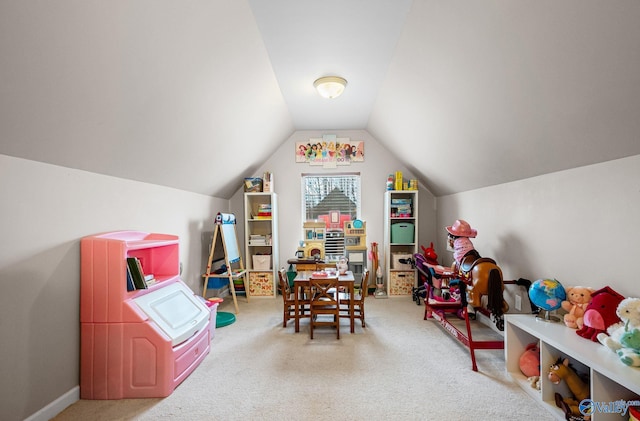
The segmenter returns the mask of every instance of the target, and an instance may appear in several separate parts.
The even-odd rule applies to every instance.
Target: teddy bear
[[[574,329],[580,329],[584,326],[583,317],[587,307],[591,300],[592,295],[595,291],[592,287],[576,286],[565,288],[567,299],[561,302],[562,308],[568,313],[564,315],[564,322],[567,327]]]
[[[597,340],[606,347],[616,352],[624,347],[621,341],[626,332],[630,334],[625,336],[626,343],[631,344],[638,341],[634,340],[633,331],[640,329],[640,298],[629,297],[622,300],[617,306],[616,313],[621,321],[613,324],[607,328],[607,333],[602,332],[597,335]]]

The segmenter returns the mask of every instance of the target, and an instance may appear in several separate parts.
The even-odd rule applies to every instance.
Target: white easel
[[[239,250],[240,250],[235,228],[236,222],[235,214],[218,213],[215,220],[215,229],[210,249],[206,272],[203,276],[204,278],[203,297],[206,298],[206,294],[208,283],[210,278],[228,278],[229,282],[229,288],[233,297],[236,315],[239,311],[234,283],[234,279],[242,279],[247,300],[249,303],[249,291],[245,268]],[[227,272],[219,274],[215,273],[211,273],[211,267],[219,232],[221,236],[221,241],[224,251]],[[231,266],[235,263],[235,267]]]

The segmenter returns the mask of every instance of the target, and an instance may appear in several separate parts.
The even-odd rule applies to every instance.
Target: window
[[[358,218],[360,213],[360,173],[348,173],[344,174],[326,175],[303,174],[302,179],[302,222],[311,220],[324,221],[326,230],[323,243],[324,255],[325,260],[332,261],[339,259],[345,253],[344,222],[353,220]]]
[[[328,230],[337,229],[342,229],[344,221],[350,221],[358,218],[360,214],[360,173],[345,173],[332,175],[302,174],[302,221],[313,220],[326,221]]]

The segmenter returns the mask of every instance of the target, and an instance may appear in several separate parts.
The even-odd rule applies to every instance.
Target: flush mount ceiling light
[[[337,76],[328,76],[326,77],[322,77],[318,79],[314,82],[314,86],[322,97],[331,99],[340,96],[343,92],[346,86],[347,82],[345,79]]]

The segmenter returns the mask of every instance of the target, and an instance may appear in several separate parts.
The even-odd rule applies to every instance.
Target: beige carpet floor
[[[292,320],[286,328],[282,328],[281,299],[255,298],[249,303],[239,298],[240,311],[234,324],[217,329],[210,353],[199,367],[167,398],[96,401],[82,400],[70,406],[56,417],[54,421],[85,420],[273,420],[548,420],[555,419],[509,379],[505,372],[503,350],[481,350],[476,352],[479,370],[473,373],[468,351],[447,334],[433,321],[423,321],[424,305],[418,306],[409,298],[376,299],[371,296],[366,302],[367,326],[364,330],[358,323],[354,334],[349,333],[348,320],[342,320],[340,341],[331,329],[316,329],[314,341],[309,339],[308,322],[303,320],[300,333],[295,334]],[[231,298],[221,304],[221,311],[234,312]],[[495,333],[479,326],[477,332],[490,336]]]

